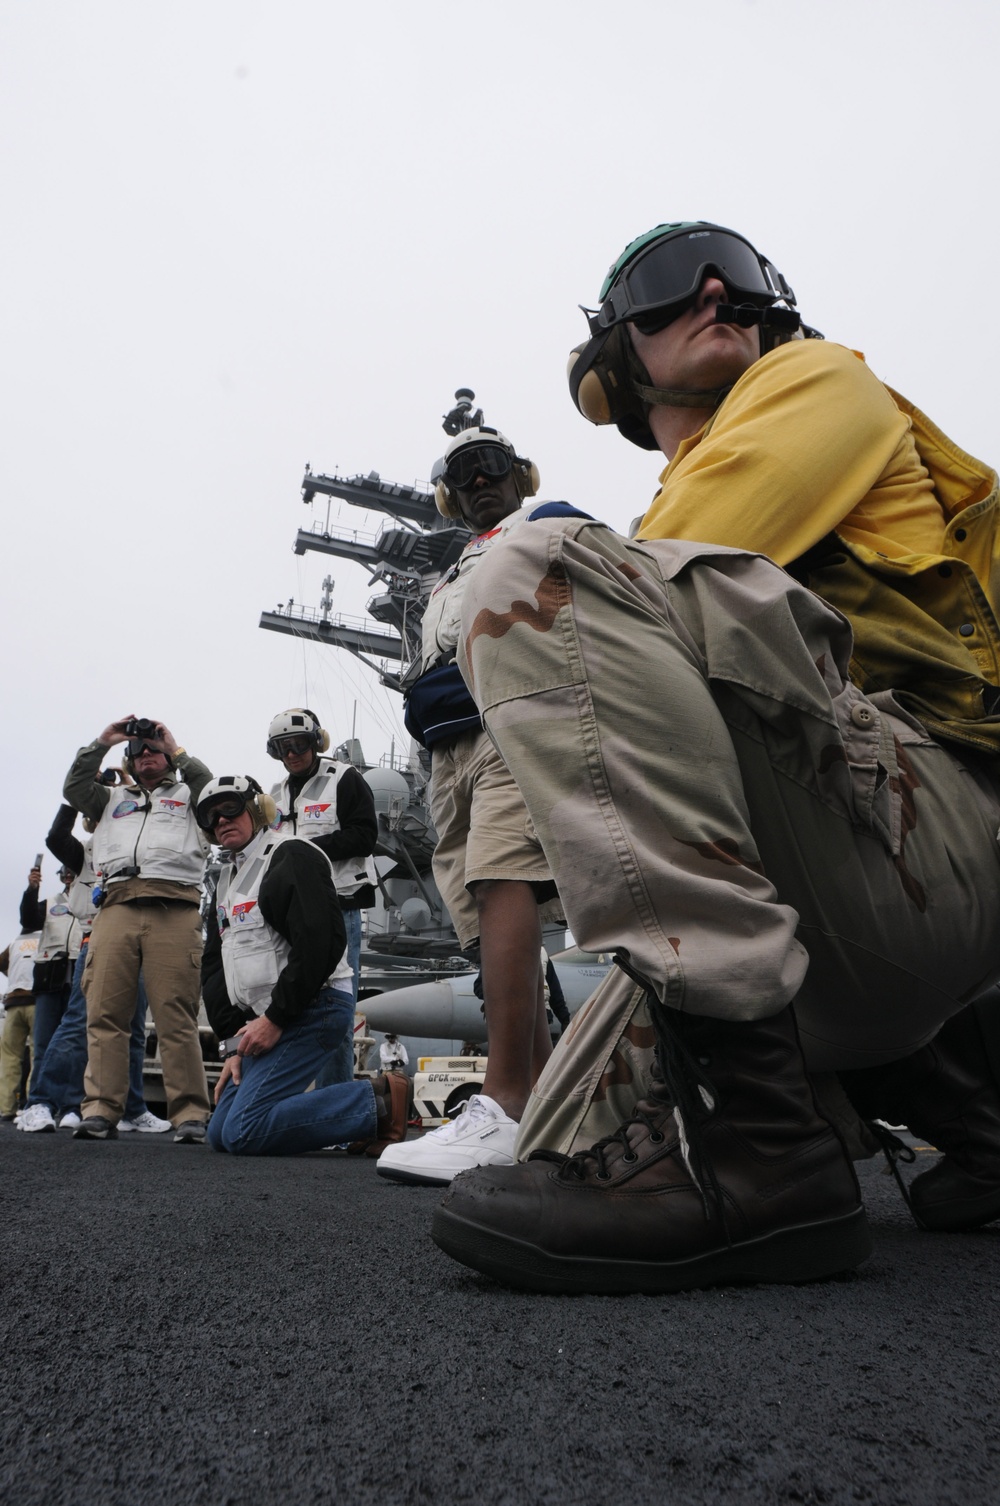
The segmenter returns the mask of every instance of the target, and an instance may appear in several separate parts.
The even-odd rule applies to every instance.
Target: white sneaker
[[[57,1128],[61,1129],[75,1130],[81,1123],[81,1116],[76,1111],[68,1110],[61,1115]]]
[[[123,1117],[118,1124],[119,1133],[135,1131],[146,1133],[164,1133],[174,1127],[169,1120],[159,1118],[146,1108],[143,1113],[131,1119]]]
[[[483,1094],[472,1095],[455,1119],[415,1140],[386,1147],[375,1167],[380,1175],[403,1182],[446,1186],[459,1172],[479,1166],[506,1166],[514,1164],[514,1145],[519,1125],[507,1116],[493,1099]]]
[[[47,1105],[40,1103],[26,1107],[18,1116],[16,1122],[16,1128],[26,1132],[34,1132],[55,1131],[56,1125],[52,1115]]]

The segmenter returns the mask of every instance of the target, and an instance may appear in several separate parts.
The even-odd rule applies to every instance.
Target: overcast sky
[[[3,767],[8,819],[0,854],[0,947],[16,932],[17,903],[76,748],[127,711],[158,718],[216,771],[275,777],[263,748],[269,717],[292,703],[314,706],[337,742],[354,717],[370,761],[404,742],[399,702],[346,654],[258,630],[259,612],[291,597],[314,606],[333,563],[336,609],[360,614],[371,592],[359,567],[291,553],[296,529],[310,520],[298,494],[303,467],[425,479],[445,442],[439,424],[457,385],[472,385],[487,416],[540,465],[543,495],[568,498],[623,530],[654,493],[659,460],[579,418],[565,389],[565,355],[586,334],[578,303],[594,303],[606,268],[628,240],[664,219],[703,218],[738,227],[783,270],[809,323],[866,353],[871,366],[972,452],[996,463],[997,237],[997,6],[977,0],[756,0],[480,1],[196,0],[1,0],[0,95],[3,320],[0,341],[3,420]],[[334,503],[332,523],[376,531],[383,519]]]

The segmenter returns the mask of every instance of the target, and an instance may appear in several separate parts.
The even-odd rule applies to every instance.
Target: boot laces
[[[878,1141],[887,1163],[886,1174],[891,1174],[895,1180],[903,1200],[919,1229],[926,1229],[926,1225],[913,1205],[909,1189],[900,1172],[899,1162],[910,1165],[916,1161],[916,1152],[895,1134],[882,1121],[865,1119],[864,1123]]]
[[[681,1156],[700,1197],[705,1219],[711,1218],[711,1203],[715,1203],[729,1239],[724,1198],[710,1157],[705,1148],[702,1126],[706,1110],[710,1112],[715,1108],[715,1089],[698,1060],[682,1038],[672,1017],[672,1011],[663,1005],[650,979],[633,967],[628,952],[621,950],[615,953],[615,963],[646,995],[656,1036],[659,1061],[677,1125]]]
[[[559,1167],[558,1176],[564,1180],[584,1180],[588,1174],[590,1161],[595,1161],[597,1166],[596,1177],[604,1182],[612,1177],[606,1154],[615,1144],[622,1147],[621,1159],[628,1164],[636,1163],[638,1157],[631,1144],[628,1133],[629,1129],[638,1124],[643,1124],[652,1143],[658,1144],[667,1138],[650,1112],[637,1107],[629,1120],[625,1121],[618,1129],[589,1148],[568,1155],[545,1149],[536,1150],[529,1159],[550,1161]]]

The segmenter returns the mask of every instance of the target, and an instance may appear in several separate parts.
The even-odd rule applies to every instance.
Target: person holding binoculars
[[[210,1107],[198,1030],[199,987],[202,940],[199,899],[210,845],[195,820],[194,807],[212,772],[185,752],[163,723],[130,715],[110,723],[92,743],[80,749],[65,781],[64,798],[92,823],[97,910],[82,984],[87,1000],[88,1060],[82,1118],[76,1138],[115,1139],[127,1092],[129,1033],[141,969],[158,1035],[168,1113],[178,1143],[203,1143]],[[110,787],[96,778],[109,748],[127,742],[124,764],[136,785]]]

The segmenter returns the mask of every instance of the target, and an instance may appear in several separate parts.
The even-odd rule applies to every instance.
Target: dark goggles
[[[644,333],[652,333],[668,324],[693,302],[707,273],[717,274],[732,299],[766,306],[781,298],[795,304],[794,292],[774,266],[743,239],[730,232],[708,229],[694,230],[655,241],[623,268],[596,315],[597,328],[607,328],[626,321],[635,323]]]
[[[221,819],[235,819],[246,809],[250,798],[235,793],[213,800],[206,808],[199,806],[196,812],[196,818],[199,826],[205,831],[213,832]]]
[[[155,746],[149,741],[140,737],[133,737],[128,740],[127,747],[128,756],[133,759],[139,756],[144,750],[155,754],[162,754],[162,749]]]
[[[294,734],[283,735],[273,739],[269,742],[267,751],[273,756],[282,757],[287,754],[304,754],[312,750],[316,742],[316,733]]]
[[[461,449],[449,459],[445,467],[444,478],[449,487],[456,490],[468,489],[478,474],[491,479],[502,479],[511,473],[513,462],[510,452],[502,446],[493,444],[482,444]]]

